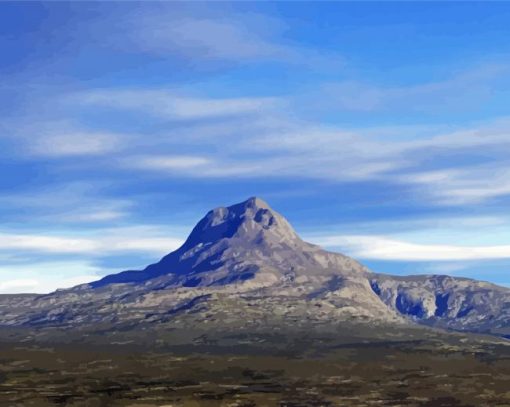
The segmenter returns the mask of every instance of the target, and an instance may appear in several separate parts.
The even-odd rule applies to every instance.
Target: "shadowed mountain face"
[[[97,325],[105,329],[122,326],[124,330],[145,329],[155,323],[172,330],[245,331],[292,329],[305,326],[317,329],[327,329],[351,322],[369,324],[372,328],[382,324],[402,327],[420,324],[458,330],[492,333],[505,336],[510,334],[510,290],[487,283],[441,276],[395,277],[373,273],[354,260],[344,255],[329,252],[301,240],[285,218],[271,209],[265,202],[257,198],[251,198],[244,202],[212,210],[197,224],[182,247],[141,271],[128,271],[106,277],[96,282],[42,296],[0,296],[0,324],[12,326],[81,326],[93,331]]]

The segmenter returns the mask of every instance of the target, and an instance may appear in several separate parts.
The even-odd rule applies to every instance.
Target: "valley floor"
[[[26,343],[0,343],[0,406],[139,406],[290,406],[465,406],[510,406],[510,346],[504,344],[471,342],[462,340],[448,343],[443,341],[422,340],[414,341],[343,343],[320,350],[311,347],[299,349],[293,354],[272,354],[256,348],[242,352],[233,352],[228,349],[182,349],[159,351],[150,351],[122,345],[102,347],[69,344],[51,347]]]

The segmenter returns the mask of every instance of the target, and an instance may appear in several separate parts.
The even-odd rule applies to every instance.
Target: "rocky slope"
[[[464,278],[457,278],[441,275],[427,275],[400,277],[384,275],[374,275],[371,280],[371,284],[374,290],[385,303],[393,309],[417,322],[427,325],[450,329],[483,332],[489,332],[500,335],[510,337],[510,290],[490,283]]]
[[[325,251],[300,239],[288,222],[259,198],[251,198],[246,201],[226,208],[222,207],[209,212],[196,226],[182,247],[141,271],[128,271],[106,277],[98,281],[46,295],[32,296],[0,296],[0,325],[14,327],[71,327],[92,331],[137,331],[159,326],[175,333],[197,330],[224,332],[254,332],[258,330],[282,331],[300,328],[323,330],[338,329],[348,323],[364,324],[373,328],[380,325],[406,327],[418,324],[458,330],[492,333],[504,336],[510,334],[510,290],[487,283],[441,276],[395,277],[373,273],[356,261],[344,255]]]

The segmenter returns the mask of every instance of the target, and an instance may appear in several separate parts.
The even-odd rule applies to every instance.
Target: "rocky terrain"
[[[0,295],[0,406],[277,406],[281,407],[316,406],[510,406],[508,387],[510,376],[510,290],[488,283],[444,276],[420,276],[398,277],[374,273],[356,261],[341,254],[328,252],[301,239],[285,219],[257,197],[235,205],[210,211],[196,226],[182,247],[141,271],[125,271],[94,282],[44,295]]]
[[[398,277],[373,273],[353,259],[341,254],[329,252],[302,240],[283,216],[273,210],[260,198],[252,198],[244,202],[212,210],[197,224],[182,247],[141,271],[129,271],[107,276],[98,281],[45,295],[0,295],[0,325],[7,327],[78,327],[82,330],[112,333],[119,329],[123,332],[165,326],[170,330],[244,331],[297,329],[301,327],[329,330],[347,322],[385,326],[422,325],[462,331],[489,333],[502,336],[510,334],[510,290],[488,283],[444,276],[420,276]]]
[[[145,407],[223,407],[227,406],[248,407],[334,407],[404,406],[409,407],[504,407],[510,405],[508,382],[510,378],[510,346],[482,341],[436,334],[427,338],[406,340],[355,342],[332,340],[326,343],[308,338],[288,338],[285,345],[278,341],[256,344],[248,348],[230,347],[215,351],[211,347],[199,352],[196,346],[167,349],[144,349],[128,345],[88,346],[74,344],[42,347],[25,343],[3,343],[0,347],[0,406]]]
[[[372,278],[371,283],[374,290],[387,305],[402,314],[410,317],[412,321],[431,326],[462,331],[485,332],[509,338],[510,304],[509,289],[485,282],[468,279],[437,275],[430,275],[399,277],[383,275],[377,275]]]

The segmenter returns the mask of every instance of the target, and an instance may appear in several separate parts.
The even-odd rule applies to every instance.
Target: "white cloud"
[[[118,135],[109,133],[75,132],[60,134],[51,134],[40,136],[39,138],[32,140],[31,150],[34,154],[52,157],[79,156],[96,155],[100,155],[112,152],[118,149],[120,137]]]
[[[8,234],[0,234],[0,250],[19,250],[34,251],[52,253],[89,253],[95,251],[98,244],[91,240],[67,237],[61,237],[38,235]]]
[[[195,167],[202,168],[206,165],[212,162],[210,159],[204,157],[194,156],[187,156],[183,155],[179,156],[173,155],[168,155],[164,156],[152,155],[150,156],[140,156],[131,158],[125,163],[131,166],[147,169],[162,170],[183,170],[197,168]]]
[[[340,182],[374,181],[387,184],[438,205],[472,205],[510,195],[510,185],[508,181],[508,160],[500,156],[502,152],[510,149],[510,120],[506,118],[487,123],[468,125],[463,127],[443,126],[407,126],[344,128],[332,125],[327,126],[296,119],[296,104],[300,99],[265,97],[242,97],[232,98],[198,97],[190,89],[182,90],[143,88],[106,88],[80,92],[72,96],[73,103],[91,106],[95,109],[103,107],[125,110],[166,120],[164,127],[147,137],[135,136],[136,141],[107,165],[111,167],[133,168],[160,172],[164,174],[203,178],[246,178],[269,177],[309,178]],[[487,65],[462,72],[457,77],[442,82],[412,86],[407,91],[419,95],[434,95],[464,86],[466,81],[488,81],[504,72],[507,67]],[[120,216],[124,210],[112,210]]]
[[[157,154],[124,155],[120,161],[125,166],[202,178],[213,177],[291,177],[325,179],[339,182],[368,180],[413,186],[416,194],[439,205],[461,205],[481,202],[510,194],[506,161],[496,155],[510,148],[510,120],[506,119],[464,128],[401,127],[345,129],[333,126],[320,126],[292,119],[278,112],[271,100],[263,98],[245,101],[236,107],[239,100],[203,100],[183,103],[179,98],[179,109],[174,104],[175,100],[165,92],[155,95],[121,90],[100,92],[93,98],[93,103],[105,103],[114,107],[117,99],[128,108],[181,118],[205,118],[206,112],[212,116],[252,112],[253,119],[242,122],[225,117],[188,128],[170,131],[167,138],[161,136],[149,149],[157,145]],[[484,151],[488,165],[472,163],[471,154],[482,156]],[[189,151],[190,147],[199,154],[193,155],[179,154],[178,151]],[[433,156],[442,156],[437,161],[432,168]],[[207,156],[198,152],[207,150]],[[259,109],[267,109],[263,115]],[[165,105],[166,98],[172,102]]]
[[[3,135],[12,140],[25,157],[40,157],[56,159],[61,158],[83,158],[101,156],[124,150],[134,139],[131,134],[102,129],[89,128],[90,122],[83,124],[75,118],[76,112],[73,108],[72,99],[58,94],[38,101],[39,103],[53,106],[53,110],[46,112],[44,106],[34,106],[19,119],[7,118],[0,126]]]
[[[464,261],[498,259],[510,259],[510,245],[488,246],[464,246],[446,245],[420,244],[394,239],[390,237],[380,236],[354,235],[315,237],[314,242],[323,246],[340,248],[348,254],[358,258],[382,260],[411,261]]]
[[[127,216],[127,214],[125,211],[117,210],[102,210],[98,209],[96,210],[81,212],[79,211],[63,213],[59,214],[59,219],[64,221],[71,222],[103,222],[121,219]]]
[[[345,231],[344,234],[359,234],[374,235],[385,234],[385,235],[398,233],[400,237],[404,232],[407,238],[409,232],[413,234],[413,238],[419,233],[420,241],[427,237],[437,240],[439,236],[447,236],[447,238],[458,242],[461,236],[475,236],[479,235],[483,236],[484,232],[488,232],[493,236],[500,235],[500,230],[510,230],[510,218],[502,215],[480,216],[457,216],[451,215],[447,216],[434,213],[427,216],[419,215],[403,219],[399,217],[386,219],[347,222],[337,225],[331,225],[331,228]]]
[[[510,151],[510,122],[509,118],[455,129],[449,126],[409,126],[344,128],[332,125],[328,126],[305,122],[292,115],[292,100],[271,97],[223,98],[188,96],[194,92],[151,89],[116,89],[108,88],[75,93],[71,98],[75,103],[89,105],[95,109],[103,107],[125,110],[165,119],[165,127],[152,132],[152,120],[150,138],[144,133],[126,138],[113,134],[123,139],[115,148],[123,149],[105,164],[106,170],[131,168],[199,178],[247,178],[280,177],[317,179],[338,182],[374,181],[392,186],[405,194],[412,193],[430,203],[441,205],[474,205],[510,195],[508,159],[502,156],[503,151]],[[61,220],[77,221],[107,221],[122,218],[128,214],[127,208],[120,205],[105,206],[100,204],[82,205],[78,209],[60,210]],[[60,148],[44,143],[46,154],[64,155],[83,154],[100,154],[99,148],[110,148],[108,143],[95,142],[83,145],[64,142],[58,138],[62,144]],[[80,169],[85,171],[97,162],[82,161]],[[472,73],[460,75],[467,78],[477,76]],[[437,89],[431,85],[425,88]],[[168,119],[176,121],[169,124]]]
[[[0,282],[0,293],[17,292],[18,290],[22,290],[19,292],[33,292],[30,290],[36,289],[39,283],[36,279],[14,279]]]
[[[138,226],[95,230],[93,234],[87,237],[65,236],[51,236],[39,234],[26,235],[0,233],[0,254],[4,251],[17,254],[16,258],[6,258],[4,264],[0,266],[0,293],[19,293],[23,292],[40,293],[46,293],[59,288],[65,288],[96,280],[106,273],[98,267],[93,265],[94,261],[110,255],[134,255],[145,254],[156,257],[163,255],[175,250],[182,244],[183,240],[179,238],[167,237],[165,231],[156,227]],[[108,274],[122,270],[108,269]]]
[[[36,278],[7,280],[0,283],[0,294],[29,293],[45,294],[60,289],[68,288],[98,280],[100,277],[97,275],[83,275],[67,278],[59,276],[50,276],[48,277],[40,276]],[[36,264],[31,267],[36,270],[39,265]],[[19,272],[19,267],[12,271]]]
[[[91,256],[102,256],[106,254],[117,253],[141,252],[148,253],[163,254],[171,251],[179,247],[182,243],[182,239],[148,234],[143,235],[135,234],[131,237],[129,233],[129,229],[119,228],[117,229],[97,230],[94,235],[90,237],[60,236],[37,234],[18,234],[4,233],[0,234],[0,251],[20,251],[30,253],[67,254],[85,254]]]
[[[510,195],[510,170],[502,164],[500,165],[471,166],[454,169],[421,172],[398,176],[398,179],[403,182],[417,185],[421,188],[421,192],[429,195],[437,204],[447,205],[477,204],[493,198]]]
[[[108,188],[107,184],[87,182],[75,182],[52,185],[22,193],[5,194],[0,197],[0,208],[10,208],[23,209],[30,215],[30,219],[63,223],[106,222],[127,217],[130,209],[135,205],[127,199],[111,198],[103,195]]]
[[[406,127],[357,129],[353,130],[280,121],[255,120],[252,129],[237,122],[230,123],[226,122],[219,128],[210,129],[207,124],[193,130],[192,140],[182,139],[181,145],[196,148],[206,146],[209,157],[168,155],[161,154],[129,157],[124,161],[128,166],[196,177],[292,177],[325,179],[337,181],[350,181],[371,180],[416,186],[415,192],[438,204],[458,204],[482,201],[509,194],[508,179],[504,161],[492,160],[491,167],[475,166],[466,158],[462,164],[463,156],[488,150],[502,151],[510,147],[510,140],[507,136],[510,126],[506,120],[472,129],[434,132],[430,127],[425,130]],[[435,154],[455,155],[454,159],[462,162],[452,170],[448,159],[440,161],[440,165],[448,168],[426,169],[431,158]],[[240,132],[246,137],[237,137]],[[219,145],[225,146],[218,150]]]
[[[219,117],[225,117],[250,114],[274,109],[282,103],[279,99],[272,97],[246,98],[205,98],[182,96],[177,91],[146,89],[98,89],[77,94],[71,98],[77,103],[106,107],[112,109],[122,109],[149,114],[160,118],[178,120],[205,119]]]
[[[60,288],[67,288],[99,279],[101,274],[101,270],[91,265],[86,261],[73,260],[75,261],[36,261],[28,263],[5,265],[0,266],[0,293],[47,293]]]

